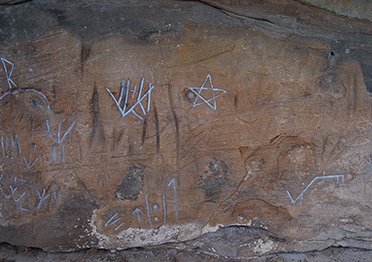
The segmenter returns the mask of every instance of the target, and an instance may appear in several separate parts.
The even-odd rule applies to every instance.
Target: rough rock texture
[[[0,0],[0,5],[10,5],[17,4],[29,1],[33,1],[31,0]]]
[[[0,16],[1,93],[0,102],[0,135],[1,177],[0,241],[19,246],[37,247],[49,251],[72,251],[86,248],[123,249],[164,244],[179,249],[199,249],[214,256],[237,258],[253,257],[282,252],[303,252],[333,247],[372,249],[371,173],[372,167],[371,121],[372,61],[372,22],[348,18],[295,1],[136,1],[38,1],[1,7]]]
[[[64,261],[79,262],[103,262],[125,261],[142,262],[155,261],[153,262],[170,261],[188,262],[193,261],[201,262],[208,261],[230,261],[259,262],[283,262],[287,261],[294,262],[322,262],[326,261],[339,262],[348,262],[352,261],[365,262],[369,262],[372,255],[372,251],[353,248],[330,248],[320,251],[316,251],[301,253],[291,252],[283,252],[251,257],[228,257],[218,256],[211,252],[206,252],[195,247],[191,249],[177,249],[166,246],[162,246],[146,248],[135,248],[112,252],[94,249],[84,250],[68,253],[56,253],[44,252],[40,250],[21,247],[15,247],[3,244],[0,248],[0,261],[11,262],[15,261],[20,262],[29,262],[33,261],[44,262]]]
[[[372,2],[367,0],[340,0],[336,1],[332,0],[301,0],[302,2],[314,5],[334,12],[338,14],[347,16],[355,18],[372,20]]]

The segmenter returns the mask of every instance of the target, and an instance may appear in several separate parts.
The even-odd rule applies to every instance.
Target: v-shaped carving
[[[140,85],[138,93],[136,90],[136,85],[134,86],[134,90],[130,90],[130,80],[127,81],[126,86],[123,79],[120,88],[120,94],[117,99],[108,87],[107,90],[110,95],[111,96],[120,112],[122,118],[126,117],[130,113],[134,114],[138,119],[143,120],[150,111],[152,90],[154,89],[154,85],[149,83],[147,91],[143,94],[144,90],[144,79],[142,76]],[[132,93],[132,99],[137,93],[137,98],[133,105],[129,106],[128,102],[129,98],[129,91],[133,92]],[[143,102],[147,98],[147,105],[145,109]],[[136,112],[135,109],[139,106],[140,112]]]

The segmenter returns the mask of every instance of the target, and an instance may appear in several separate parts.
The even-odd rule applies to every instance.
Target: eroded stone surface
[[[355,18],[372,20],[372,14],[371,16],[372,8],[372,3],[368,1],[359,0],[345,1],[337,1],[337,2],[326,0],[300,0],[303,2],[311,4],[334,12],[338,14],[347,16]]]
[[[139,195],[140,195],[143,188],[144,182],[144,167],[142,166],[137,166],[135,165],[130,167],[128,173],[125,177],[122,182],[118,187],[116,191],[116,197],[122,200],[134,200],[138,199]]]
[[[12,61],[14,69],[8,80],[3,66],[1,73],[2,96],[0,100],[1,135],[0,142],[1,166],[1,241],[51,250],[73,250],[92,247],[119,249],[185,241],[195,246],[212,245],[205,251],[228,257],[256,256],[279,251],[303,251],[339,246],[371,248],[370,174],[371,170],[371,99],[368,91],[372,88],[371,26],[369,22],[354,21],[296,2],[273,3],[269,1],[262,5],[244,1],[165,2],[149,1],[101,4],[84,1],[67,6],[51,2],[52,8],[44,9],[35,2],[3,8],[0,19],[6,27],[2,30],[0,54],[10,62],[4,62],[9,76]],[[27,24],[26,14],[45,18],[44,27],[36,26],[35,31],[19,32],[32,26]],[[232,225],[255,231],[248,239],[238,236],[244,232],[232,229],[216,232],[218,228]],[[209,233],[220,240],[209,244]],[[94,10],[89,15],[84,8]],[[135,16],[141,12],[141,21]],[[106,21],[98,26],[97,21]]]

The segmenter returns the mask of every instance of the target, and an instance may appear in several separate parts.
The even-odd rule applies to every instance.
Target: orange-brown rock
[[[65,251],[92,247],[116,249],[189,241],[198,238],[204,243],[210,241],[219,227],[245,227],[256,235],[246,239],[228,252],[216,246],[207,251],[226,256],[249,256],[282,251],[304,251],[335,246],[371,248],[371,145],[372,37],[371,22],[344,17],[294,1],[265,1],[259,4],[253,1],[152,1],[95,3],[91,1],[72,2],[68,5],[53,3],[46,9],[34,1],[1,9],[0,54],[2,58],[0,110],[1,202],[1,242]]]

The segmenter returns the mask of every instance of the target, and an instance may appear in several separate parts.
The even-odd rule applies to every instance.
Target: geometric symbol
[[[29,159],[26,159],[24,156],[23,159],[25,163],[27,168],[30,170],[38,160],[38,158],[32,159],[31,154],[31,152],[29,155]]]
[[[297,202],[299,199],[303,200],[304,194],[316,181],[319,181],[324,180],[322,181],[328,180],[332,180],[336,179],[337,182],[343,182],[344,178],[344,175],[330,175],[328,176],[319,176],[314,178],[305,188],[295,199],[292,196],[289,191],[286,191],[288,196],[293,204]]]
[[[32,152],[30,151],[28,159],[27,158],[23,156],[23,159],[27,168],[30,170],[31,170],[34,165],[38,160],[38,158],[37,157],[33,159],[32,156]],[[34,145],[30,147],[32,149],[33,146],[36,146],[36,144],[32,144]]]
[[[143,214],[142,210],[140,208],[136,208],[132,213],[137,219],[138,222],[142,221],[141,220],[141,214]]]
[[[44,188],[43,191],[41,193],[38,191],[37,190],[37,194],[39,201],[37,206],[37,210],[38,210],[42,208],[44,204],[47,200],[49,196],[49,194],[46,194],[46,190]]]
[[[117,224],[121,219],[121,216],[118,216],[118,213],[116,213],[108,219],[104,226],[105,227],[106,227]],[[119,225],[115,227],[115,231],[119,230],[124,224],[125,223],[123,223],[119,224]]]
[[[1,63],[2,61],[3,68],[5,72],[8,85],[10,90],[12,89],[12,85],[14,85],[16,88],[16,85],[11,78],[13,72],[14,66],[14,64],[8,60],[4,58],[0,57]],[[9,70],[7,65],[10,65],[11,67]]]
[[[57,145],[61,146],[60,147],[59,151],[60,161],[64,163],[64,144],[67,137],[70,132],[71,132],[75,125],[74,121],[62,135],[61,130],[61,122],[58,122],[57,127],[57,134],[53,135],[50,124],[48,119],[47,118],[46,123],[47,131],[49,135],[54,142],[52,146],[52,159],[54,162],[57,161]]]
[[[135,85],[133,90],[131,90],[132,94],[132,101],[136,93],[138,98],[134,100],[133,104],[129,107],[129,102],[130,80],[128,80],[126,86],[123,79],[120,88],[120,93],[119,98],[116,98],[109,88],[105,88],[111,96],[120,112],[122,119],[126,116],[131,113],[141,120],[143,120],[150,111],[151,99],[151,93],[155,86],[150,83],[148,85],[148,90],[142,95],[144,84],[144,76],[141,79],[140,87],[138,92],[136,92],[137,86]],[[147,106],[146,111],[143,105],[143,100],[147,101]],[[142,111],[136,112],[135,110],[138,106]],[[124,102],[122,101],[124,97]]]
[[[159,205],[155,203],[151,207],[148,195],[146,193],[145,198],[146,206],[146,210],[148,222],[150,226],[153,226],[152,220],[151,215],[152,217],[152,209],[156,212],[161,210]],[[164,191],[162,194],[163,221],[163,225],[165,225],[167,221],[167,216],[166,199],[166,195]],[[157,224],[158,223],[160,219],[157,215],[156,217],[155,215],[154,220]],[[137,218],[139,222],[139,213],[137,213],[138,217]]]
[[[37,96],[41,97],[42,100],[44,100],[46,109],[50,111],[51,109],[48,99],[43,93],[34,89],[30,88],[24,88],[20,89],[15,89],[9,90],[0,96],[0,101],[4,99],[4,98],[12,95],[16,95],[19,93],[33,93]],[[35,106],[42,107],[38,102],[34,101],[31,102],[37,102],[33,105]]]
[[[216,99],[220,96],[224,95],[226,92],[226,90],[219,88],[215,88],[213,85],[211,77],[209,73],[206,78],[200,87],[201,88],[193,87],[188,87],[188,88],[192,93],[196,95],[196,96],[193,102],[193,107],[196,107],[200,105],[205,103],[215,111],[217,110],[217,108]],[[212,92],[212,98],[205,98],[207,97],[201,95],[202,92]],[[210,88],[206,87],[207,82],[208,84],[209,82]]]
[[[168,187],[170,187],[173,191],[173,197],[174,201],[175,209],[176,222],[178,223],[179,213],[178,205],[177,188],[177,183],[175,178],[172,178],[170,182],[168,183]]]

